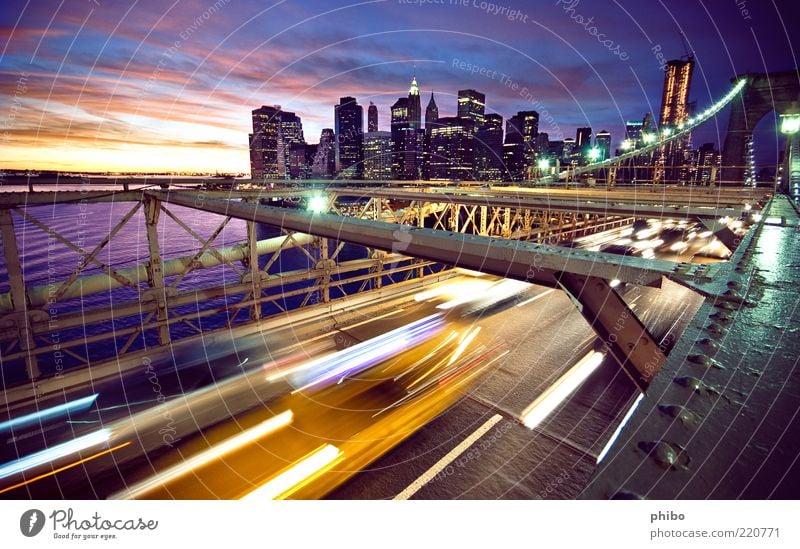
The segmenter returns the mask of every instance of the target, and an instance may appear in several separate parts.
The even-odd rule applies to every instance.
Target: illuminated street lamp
[[[780,130],[782,134],[792,135],[800,131],[800,114],[784,114],[780,116],[781,122]]]
[[[634,145],[633,141],[629,139],[624,139],[626,140],[623,140],[620,146],[623,151],[628,151],[632,149]]]
[[[654,143],[656,139],[656,135],[652,133],[645,133],[643,134],[642,135],[642,139],[645,144],[649,144]]]
[[[601,150],[596,147],[592,147],[588,152],[588,157],[591,162],[595,162],[599,160],[601,156]]]
[[[543,172],[549,169],[550,165],[549,159],[545,158],[543,158],[539,160],[537,165],[539,169]]]
[[[316,195],[311,197],[308,202],[307,209],[310,212],[314,214],[318,214],[326,212],[328,209],[328,202],[326,198],[320,195]]]

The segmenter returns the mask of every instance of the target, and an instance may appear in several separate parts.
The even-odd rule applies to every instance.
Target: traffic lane
[[[452,390],[457,385],[447,385],[419,396],[408,404],[395,408],[386,409],[406,395],[405,388],[391,377],[405,371],[410,362],[431,356],[431,349],[439,349],[439,355],[433,355],[432,361],[451,356],[452,346],[442,348],[436,338],[403,354],[404,359],[382,364],[354,378],[319,391],[295,393],[276,402],[274,410],[293,410],[294,420],[289,426],[254,445],[250,444],[226,456],[223,463],[212,463],[193,470],[192,474],[169,480],[165,486],[148,492],[142,497],[167,498],[176,496],[194,498],[238,497],[311,452],[321,444],[335,444],[344,455],[337,463],[341,466],[330,476],[342,479],[375,458],[449,406],[454,397]],[[264,414],[254,412],[211,430],[202,437],[181,446],[181,454],[173,454],[168,461],[157,462],[155,469],[164,470],[190,455],[194,455],[237,434],[243,425],[252,426],[264,421]],[[319,497],[335,485],[332,479],[326,479],[327,484],[322,483],[298,493],[296,497]],[[423,361],[421,371],[427,367]]]
[[[503,416],[478,438],[469,439],[498,413],[471,398],[464,398],[460,402],[327,496],[327,499],[391,499],[404,494],[412,485],[416,490],[408,498],[413,499],[496,499],[535,499],[547,497],[576,497],[594,469],[594,461],[590,458],[581,459],[575,449],[529,430],[514,419]],[[547,489],[548,481],[561,477],[558,493]],[[447,456],[466,441],[472,442],[456,456]]]

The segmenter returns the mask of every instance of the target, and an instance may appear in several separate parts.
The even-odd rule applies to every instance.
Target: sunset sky
[[[381,129],[388,129],[389,105],[406,92],[414,71],[424,93],[423,107],[434,89],[441,116],[454,115],[457,89],[473,88],[487,94],[487,110],[508,117],[519,110],[539,110],[541,129],[553,139],[573,136],[578,125],[611,131],[616,145],[622,137],[625,119],[640,119],[646,111],[658,112],[663,78],[655,48],[671,59],[685,54],[679,32],[684,32],[697,61],[691,96],[702,109],[723,94],[735,73],[787,70],[797,66],[790,45],[800,19],[796,0],[708,0],[646,1],[636,0],[530,1],[493,0],[507,10],[497,14],[482,0],[443,0],[438,4],[398,0],[342,1],[172,0],[121,2],[107,0],[30,1],[4,0],[0,20],[0,118],[3,124],[0,168],[88,171],[249,171],[247,146],[251,109],[277,103],[301,116],[307,142],[317,143],[321,128],[333,126],[333,106],[341,95],[353,95],[366,107],[371,100],[378,105]],[[774,121],[765,119],[759,127],[758,158],[769,159],[775,154]],[[727,112],[695,135],[695,143],[720,140],[727,125]],[[457,66],[461,61],[479,68],[474,74]],[[604,34],[605,45],[594,34]]]

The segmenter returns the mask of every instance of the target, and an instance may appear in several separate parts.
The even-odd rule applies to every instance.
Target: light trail
[[[334,446],[327,444],[315,450],[288,468],[266,483],[245,495],[240,499],[251,501],[285,499],[293,493],[311,482],[329,468],[343,453]]]
[[[132,499],[140,497],[199,468],[223,457],[259,439],[275,432],[291,424],[293,420],[293,414],[292,410],[287,410],[218,444],[147,479],[111,496],[110,499]]]

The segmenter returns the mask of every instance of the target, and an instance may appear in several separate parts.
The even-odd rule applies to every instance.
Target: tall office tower
[[[517,181],[524,180],[527,157],[525,153],[524,144],[518,143],[509,143],[505,142],[503,146],[503,162],[502,171],[504,180]]]
[[[392,145],[391,132],[381,131],[367,132],[364,137],[364,178],[370,180],[387,180],[392,178]]]
[[[439,116],[438,106],[435,101],[433,90],[431,96],[425,111],[425,131],[423,143],[422,164],[422,179],[430,179],[430,162],[431,154],[430,143],[431,131],[437,124]]]
[[[431,96],[425,112],[425,126],[426,134],[429,135],[439,117],[439,113],[438,108],[435,101],[433,92],[431,92]]]
[[[651,112],[647,112],[644,116],[642,122],[642,136],[646,133],[650,133],[655,131],[653,117]]]
[[[392,143],[392,161],[393,177],[400,179],[405,170],[404,162],[405,158],[404,152],[405,142],[405,136],[404,131],[409,128],[408,107],[408,97],[400,97],[391,107],[391,114],[390,123]]]
[[[557,140],[555,141],[550,141],[548,148],[548,154],[553,157],[559,159],[564,159],[564,148],[565,144],[564,140]]]
[[[625,140],[630,142],[631,146],[634,147],[639,148],[643,143],[642,139],[643,121],[626,121]]]
[[[263,106],[252,111],[252,120],[253,132],[250,136],[250,147],[251,177],[256,180],[273,179],[278,178],[278,141],[280,133],[280,121],[277,116],[278,110],[272,107]]]
[[[474,142],[474,153],[475,157],[474,170],[476,176],[479,180],[486,181],[503,179],[503,117],[497,113],[486,114],[483,125],[476,132]]]
[[[368,110],[368,132],[374,132],[378,131],[378,110],[376,105],[371,101]]]
[[[330,178],[335,175],[336,165],[336,143],[334,130],[329,128],[324,128],[321,132],[320,141],[317,147],[312,166],[311,174],[313,178]]]
[[[393,177],[398,179],[413,180],[421,177],[422,166],[422,155],[425,133],[419,124],[414,124],[411,119],[412,114],[411,101],[411,96],[399,98],[391,108],[392,163]]]
[[[535,147],[538,131],[539,114],[535,111],[520,111],[515,115],[508,119],[506,123],[506,128],[505,143],[518,143],[525,144],[533,150]]]
[[[505,148],[510,164],[506,165],[510,173],[517,174],[511,179],[518,180],[527,178],[535,165],[536,155],[536,141],[538,134],[539,113],[535,111],[521,111],[507,120],[506,127],[505,144],[516,146],[516,151],[512,152],[510,148]]]
[[[579,161],[585,161],[588,156],[588,152],[591,147],[592,128],[588,127],[577,128],[575,143],[575,152],[577,153]]]
[[[596,160],[605,160],[611,157],[611,135],[607,130],[602,130],[596,134],[595,139],[595,147],[600,150],[600,157]]]
[[[422,128],[421,121],[421,105],[420,90],[414,75],[408,94],[408,117],[410,126],[415,129]]]
[[[563,154],[562,158],[565,163],[569,164],[576,160],[576,147],[575,140],[571,138],[565,138],[563,141]]]
[[[471,119],[475,124],[476,129],[480,127],[484,122],[485,104],[485,94],[476,91],[471,89],[458,90],[458,98],[457,115],[458,117]]]
[[[542,132],[537,135],[535,149],[538,155],[547,155],[549,152],[549,133]]]
[[[666,66],[659,123],[659,127],[676,126],[685,121],[689,116],[689,95],[694,63],[694,58],[690,55],[687,60],[670,60]]]
[[[697,151],[696,164],[697,168],[695,176],[694,184],[698,185],[711,186],[717,185],[721,165],[722,153],[716,150],[714,143],[704,143]]]
[[[689,94],[694,64],[694,58],[690,56],[685,60],[671,60],[666,65],[659,124],[660,129],[678,126],[689,118],[690,114]],[[656,160],[665,166],[664,178],[666,183],[686,183],[686,158],[690,143],[690,135],[686,136],[670,143],[663,150],[663,154]]]
[[[293,113],[284,111],[277,105],[273,107],[264,106],[252,111],[253,132],[250,139],[251,177],[255,179],[283,179],[291,177],[290,166],[291,144],[304,143],[301,119]]]
[[[474,179],[473,173],[474,157],[474,142],[475,124],[472,119],[460,117],[445,117],[438,120],[437,127],[433,128],[431,134],[431,142],[430,175],[431,179],[450,180],[469,180]]]
[[[336,170],[339,177],[351,179],[362,177],[363,145],[363,107],[357,104],[356,99],[351,97],[341,97],[339,105],[335,106],[336,160]]]

